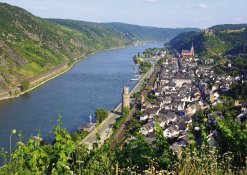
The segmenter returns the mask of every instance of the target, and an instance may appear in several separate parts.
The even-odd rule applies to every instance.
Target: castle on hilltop
[[[181,55],[182,58],[185,58],[194,57],[195,55],[193,43],[192,44],[191,49],[189,50],[182,50]]]

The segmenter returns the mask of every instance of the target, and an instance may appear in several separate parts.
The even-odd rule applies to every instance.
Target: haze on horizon
[[[94,22],[120,22],[145,26],[151,26],[168,28],[183,27],[191,27],[206,28],[218,24],[228,24],[247,23],[247,13],[246,9],[247,5],[247,0],[170,0],[82,0],[69,0],[71,1],[63,0],[44,0],[40,1],[36,0],[1,0],[0,2],[5,2],[23,8],[37,16],[44,18],[53,18],[70,19]]]

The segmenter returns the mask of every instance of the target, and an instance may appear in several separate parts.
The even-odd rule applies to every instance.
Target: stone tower
[[[125,86],[124,86],[123,90],[122,99],[122,110],[124,107],[128,107],[129,109],[130,105],[130,100],[129,87]]]

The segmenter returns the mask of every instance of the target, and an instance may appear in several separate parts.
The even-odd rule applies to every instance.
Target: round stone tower
[[[130,100],[129,87],[125,86],[124,86],[123,90],[122,99],[122,110],[124,107],[128,107],[129,109],[130,105]]]

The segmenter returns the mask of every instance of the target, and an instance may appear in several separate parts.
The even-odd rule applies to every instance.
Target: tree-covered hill
[[[118,42],[119,43],[123,42],[127,38],[122,32],[118,31],[115,30],[109,27],[102,25],[99,23],[88,22],[82,21],[73,20],[65,19],[45,19],[55,24],[57,24],[62,25],[71,29],[74,30],[78,31],[86,36],[91,39],[91,43],[87,43],[93,45],[94,45],[99,48],[103,48],[102,49],[107,47],[118,46]]]
[[[172,47],[176,49],[180,52],[184,49],[188,49],[190,48],[192,43],[194,44],[195,50],[199,55],[204,56],[214,57],[215,56],[227,54],[236,55],[244,53],[245,55],[247,52],[247,29],[246,31],[247,24],[235,24],[229,25],[231,24],[227,25],[220,25],[214,26],[206,30],[203,30],[199,32],[191,32],[183,33],[172,39],[170,43]]]
[[[20,8],[3,3],[0,3],[0,81],[0,89],[8,89],[14,86],[23,80],[35,76],[67,61],[71,61],[79,57],[82,57],[87,54],[100,49],[123,46],[128,43],[128,39],[122,34],[107,27],[94,23],[78,23],[79,30],[74,29],[37,17],[26,11]]]
[[[107,24],[71,20],[53,19],[43,19],[35,16],[21,8],[4,3],[0,3],[0,92],[3,90],[9,90],[25,80],[28,80],[52,69],[57,66],[67,62],[73,62],[80,57],[82,57],[97,50],[123,46],[125,46],[136,40],[155,40],[164,41],[168,40],[182,32],[194,30],[196,29],[165,29],[148,27],[144,27],[132,25],[115,23]]]
[[[243,28],[247,28],[247,24],[223,24],[221,25],[217,25],[210,27],[210,29],[215,30],[238,30]]]
[[[191,31],[196,31],[199,29],[193,28],[165,28],[147,27],[141,26],[128,24],[120,23],[102,23],[106,26],[110,27],[114,29],[122,32],[128,37],[133,40],[140,40],[163,41],[167,41],[180,34],[181,33]]]

